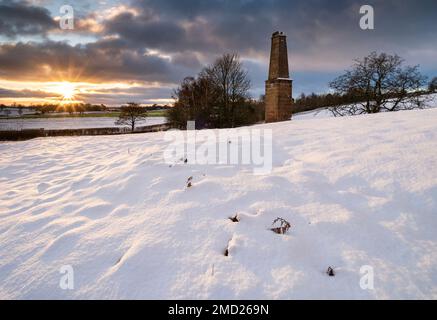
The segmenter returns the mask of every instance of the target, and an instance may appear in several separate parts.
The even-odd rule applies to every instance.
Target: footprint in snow
[[[44,192],[48,189],[50,185],[47,183],[40,183],[39,185],[38,183],[37,189],[39,193],[43,193]]]

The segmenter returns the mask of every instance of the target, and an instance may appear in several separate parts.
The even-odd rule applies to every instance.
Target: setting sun
[[[69,101],[74,99],[74,96],[76,92],[76,88],[74,84],[67,82],[63,82],[59,84],[58,88],[56,88],[56,90],[61,96],[62,94],[62,100],[69,100]]]

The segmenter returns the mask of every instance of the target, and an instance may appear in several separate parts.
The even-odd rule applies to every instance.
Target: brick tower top
[[[271,51],[269,73],[265,91],[265,121],[268,122],[286,121],[290,119],[292,115],[292,81],[289,77],[288,57],[286,39],[285,33],[280,32],[276,32],[272,34],[271,43]]]
[[[286,35],[282,32],[276,31],[278,32],[273,33],[272,37],[271,50],[269,72],[269,76],[268,80],[283,79],[289,79],[288,55],[287,50]]]

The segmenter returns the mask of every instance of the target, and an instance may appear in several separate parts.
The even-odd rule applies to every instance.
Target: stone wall
[[[145,133],[152,132],[165,131],[170,129],[170,124],[158,124],[149,126],[137,127],[133,133],[130,128],[126,127],[95,128],[75,129],[48,130],[42,129],[28,129],[13,131],[0,131],[0,140],[7,141],[5,140],[13,141],[22,140],[26,140],[39,137],[62,136],[84,136],[107,135],[115,135],[137,133]]]

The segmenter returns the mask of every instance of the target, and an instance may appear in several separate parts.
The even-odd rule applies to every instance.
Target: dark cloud
[[[47,92],[40,90],[31,90],[27,89],[21,90],[14,90],[2,88],[0,88],[0,98],[52,98],[56,97],[59,98],[60,96],[59,94]]]
[[[0,34],[10,38],[15,38],[20,35],[44,35],[56,26],[56,23],[47,9],[40,7],[29,5],[26,2],[0,1]]]
[[[145,87],[121,88],[112,88],[96,90],[92,93],[79,94],[75,96],[77,99],[87,101],[93,101],[93,103],[110,105],[117,104],[123,104],[129,102],[135,102],[145,104],[155,104],[153,103],[164,104],[158,100],[161,98],[168,99],[170,98],[169,92],[173,89],[170,87],[151,87],[143,86]]]
[[[190,71],[184,67],[173,64],[165,58],[149,54],[143,50],[126,49],[122,42],[116,39],[81,45],[72,46],[66,43],[49,41],[41,43],[27,43],[5,44],[0,47],[0,76],[9,80],[57,81],[64,80],[72,81],[107,82],[132,81],[153,81],[167,83],[175,83],[181,80],[184,74]]]
[[[128,42],[131,47],[138,47],[156,49],[166,52],[177,52],[214,50],[216,47],[216,43],[209,40],[208,35],[204,32],[206,28],[201,28],[200,22],[195,22],[193,27],[186,25],[184,26],[183,22],[179,20],[170,20],[156,19],[159,15],[151,15],[150,11],[141,8],[140,14],[136,15],[129,12],[122,13],[105,22],[104,26],[106,35],[116,35]]]
[[[373,50],[395,52],[405,56],[414,63],[413,55],[409,53],[413,48],[437,52],[437,45],[431,41],[437,32],[437,4],[436,0],[406,1],[388,0],[370,0],[366,2],[375,8],[376,29],[372,31],[364,31],[359,28],[359,8],[363,4],[359,1],[345,0],[330,1],[314,0],[299,1],[279,0],[258,1],[254,0],[193,0],[187,1],[135,0],[131,3],[136,9],[137,14],[123,13],[105,22],[105,30],[107,34],[118,35],[132,45],[157,49],[168,53],[183,52],[196,52],[204,58],[204,62],[212,61],[216,55],[226,51],[240,52],[241,56],[267,59],[269,51],[269,38],[272,31],[279,30],[287,33],[291,58],[296,58],[295,70],[299,71],[321,69],[327,71],[338,70],[347,66],[355,58],[363,56]],[[429,65],[433,63],[430,58],[423,62]],[[418,60],[427,58],[418,56]]]

